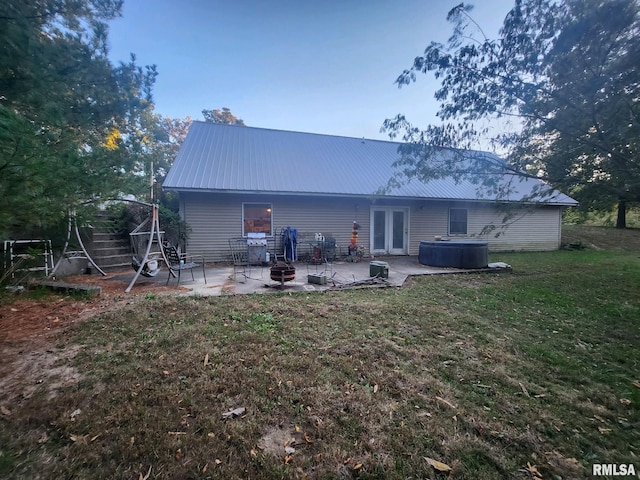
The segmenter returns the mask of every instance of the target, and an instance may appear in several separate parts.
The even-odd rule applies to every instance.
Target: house
[[[515,191],[500,202],[479,195],[477,186],[468,181],[454,181],[448,178],[424,182],[413,180],[397,185],[383,194],[379,193],[395,172],[392,164],[398,157],[399,142],[382,141],[200,122],[194,122],[163,184],[164,189],[179,192],[181,216],[191,227],[187,248],[191,252],[205,255],[207,261],[227,260],[230,256],[228,239],[261,232],[272,238],[289,225],[301,232],[314,232],[333,237],[343,250],[349,245],[353,222],[360,224],[358,244],[373,255],[418,255],[420,240],[433,240],[435,236],[488,240],[491,251],[553,250],[560,247],[562,209],[577,202],[555,190],[537,202],[519,202],[535,189],[546,186],[533,178],[515,182]],[[507,229],[502,229],[504,212],[499,206],[512,203],[514,213]],[[493,232],[486,232],[485,226],[499,227]],[[499,161],[492,154],[476,152]]]

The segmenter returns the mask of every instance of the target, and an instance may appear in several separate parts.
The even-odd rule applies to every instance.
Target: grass
[[[62,353],[60,363],[80,373],[81,381],[53,390],[44,385],[30,397],[3,406],[12,414],[0,416],[0,476],[6,478],[220,478],[228,479],[351,478],[371,479],[444,478],[587,478],[593,463],[633,463],[640,469],[640,353],[640,257],[631,251],[592,250],[498,255],[513,266],[513,274],[419,277],[402,289],[208,298],[137,297],[124,308],[82,324],[60,337],[56,349]],[[453,468],[449,474],[433,468],[425,458],[435,459]],[[246,409],[240,416],[222,415],[240,407]]]

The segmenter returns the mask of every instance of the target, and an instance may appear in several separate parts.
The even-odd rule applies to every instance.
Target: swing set
[[[132,260],[132,268],[136,271],[135,275],[125,290],[126,294],[130,292],[140,275],[147,277],[155,277],[160,270],[160,262],[164,261],[169,268],[169,276],[176,276],[165,254],[162,238],[164,231],[160,230],[159,219],[159,205],[135,200],[117,199],[113,201],[132,203],[148,207],[151,213],[129,234],[134,253]],[[96,263],[87,250],[83,242],[79,231],[76,212],[70,211],[68,217],[67,235],[61,256],[49,275],[54,275],[64,258],[86,258],[94,268],[104,276],[107,275]],[[72,231],[81,250],[70,250]],[[159,250],[151,252],[154,240],[158,243]],[[141,256],[142,249],[144,252]],[[144,244],[146,239],[146,247]]]

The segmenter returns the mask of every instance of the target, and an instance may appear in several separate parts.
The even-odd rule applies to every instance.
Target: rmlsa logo
[[[636,471],[635,466],[632,464],[592,464],[592,476],[636,476]]]

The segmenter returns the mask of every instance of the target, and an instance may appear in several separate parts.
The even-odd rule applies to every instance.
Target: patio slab
[[[214,265],[206,268],[207,283],[205,283],[201,272],[194,270],[195,280],[191,280],[190,275],[184,271],[179,288],[184,291],[183,295],[191,295],[212,296],[256,293],[261,294],[281,292],[310,292],[364,285],[372,280],[370,276],[370,258],[359,262],[334,262],[326,272],[323,265],[308,265],[304,263],[294,263],[296,270],[296,279],[282,284],[270,279],[270,268],[266,266],[253,266],[246,269],[245,274],[239,268],[235,280],[233,265]],[[375,259],[389,263],[389,278],[384,280],[385,284],[392,287],[401,287],[409,276],[418,275],[433,275],[511,271],[507,268],[463,269],[431,267],[419,264],[417,256],[401,256],[397,257],[383,257]],[[323,285],[308,283],[308,275],[325,273],[328,281]],[[153,279],[163,286],[166,282],[167,274],[163,272]],[[171,279],[168,285],[175,285],[177,280]],[[384,281],[379,279],[378,285]]]

